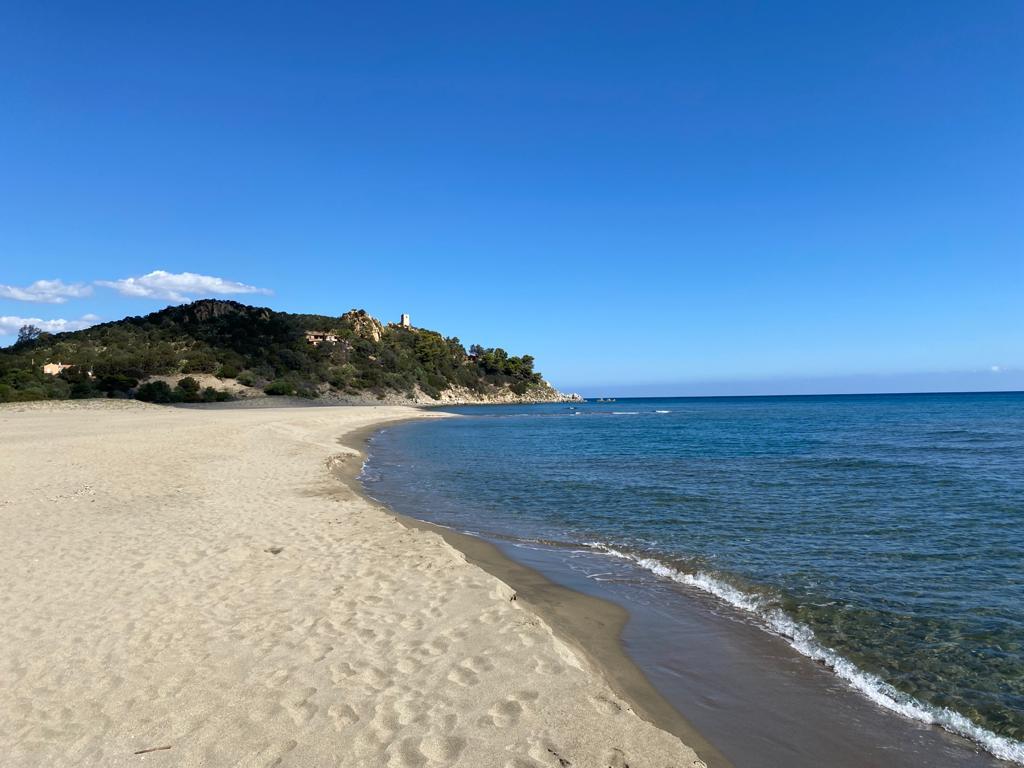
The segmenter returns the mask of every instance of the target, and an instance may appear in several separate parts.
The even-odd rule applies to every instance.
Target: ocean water
[[[389,429],[376,437],[363,479],[370,493],[397,508],[451,527],[488,536],[591,551],[617,561],[627,560],[661,578],[705,591],[747,613],[755,623],[826,667],[892,715],[935,724],[974,741],[997,757],[1024,764],[1024,393],[987,394],[730,398],[621,399],[615,402],[455,409],[465,418],[413,423]]]

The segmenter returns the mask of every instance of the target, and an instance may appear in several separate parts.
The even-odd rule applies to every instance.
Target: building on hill
[[[399,325],[404,328],[411,328],[410,314],[404,313],[401,316]]]
[[[47,375],[56,376],[65,370],[74,367],[72,364],[65,364],[58,362],[48,362],[42,366],[43,373]]]
[[[336,343],[338,340],[338,336],[332,332],[324,331],[315,331],[307,330],[305,333],[306,340],[315,347],[325,342],[330,343]]]

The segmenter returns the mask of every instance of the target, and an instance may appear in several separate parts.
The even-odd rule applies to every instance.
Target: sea
[[[624,605],[631,614],[622,642],[656,687],[736,765],[1024,765],[1024,393],[936,394],[632,399],[578,403],[452,408],[461,418],[404,423],[374,435],[362,478],[366,491],[398,512],[488,539],[511,557],[544,572],[552,580]]]

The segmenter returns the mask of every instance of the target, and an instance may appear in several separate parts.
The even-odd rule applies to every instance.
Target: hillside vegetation
[[[516,399],[556,399],[558,395],[535,370],[532,356],[511,356],[502,349],[465,348],[458,338],[447,338],[434,331],[381,323],[360,309],[335,317],[284,313],[229,301],[205,300],[169,308],[141,317],[131,317],[75,332],[56,334],[25,332],[16,344],[0,350],[0,401],[102,397],[134,397],[161,402],[227,399],[230,395],[215,388],[201,389],[195,375],[211,374],[222,380],[234,380],[256,394],[344,398],[398,396],[416,400],[441,398],[443,393],[460,393],[463,400]],[[43,373],[42,366],[50,361],[74,365],[56,376]],[[329,335],[330,340],[314,344],[307,339],[308,330]],[[164,379],[179,376],[185,380],[172,387]]]

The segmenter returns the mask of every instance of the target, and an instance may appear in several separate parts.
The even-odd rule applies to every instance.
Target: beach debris
[[[63,493],[48,497],[48,500],[52,502],[59,502],[66,499],[76,499],[85,496],[93,496],[96,492],[94,488],[90,485],[87,484],[69,493]]]
[[[283,551],[284,547],[278,546],[272,546],[264,550],[264,551],[273,555],[277,555]]]
[[[149,748],[140,750],[133,753],[133,754],[138,755],[150,753],[159,751],[170,750],[173,746],[168,745],[166,746],[162,746]]]
[[[558,760],[559,764],[562,768],[565,768],[573,764],[567,759],[558,754],[556,751],[548,747],[547,750],[552,756]]]

